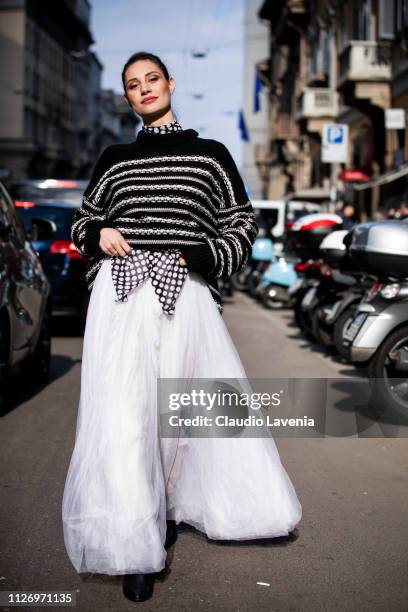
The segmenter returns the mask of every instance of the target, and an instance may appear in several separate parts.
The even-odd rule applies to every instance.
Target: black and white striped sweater
[[[75,211],[71,227],[71,237],[78,251],[87,258],[85,277],[90,291],[104,258],[110,257],[99,246],[101,228],[113,227],[120,231],[127,242],[135,248],[153,250],[179,249],[185,259],[189,270],[201,273],[222,313],[222,307],[217,278],[226,278],[244,267],[249,258],[258,230],[252,206],[235,163],[227,148],[220,141],[200,138],[193,128],[165,134],[140,131],[133,142],[108,146],[99,157],[83,197],[82,206]]]

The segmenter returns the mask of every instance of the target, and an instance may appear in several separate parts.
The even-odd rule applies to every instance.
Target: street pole
[[[348,158],[348,150],[349,134],[348,125],[344,124],[324,124],[322,132],[321,162],[330,163],[331,167],[330,174],[330,205],[329,203],[330,212],[335,212],[337,197],[337,163],[346,163]]]
[[[337,197],[337,163],[331,163],[330,182],[330,208],[329,212],[334,213],[336,209]]]

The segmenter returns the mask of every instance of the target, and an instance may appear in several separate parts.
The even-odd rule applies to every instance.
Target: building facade
[[[391,198],[402,198],[405,190],[405,174],[397,184],[391,174],[407,161],[406,128],[399,130],[386,129],[386,110],[392,108],[403,108],[406,114],[408,104],[407,87],[408,81],[407,36],[408,2],[404,0],[266,0],[260,8],[259,17],[270,21],[271,51],[271,101],[270,120],[273,124],[271,146],[275,153],[275,169],[271,169],[270,198],[285,194],[300,194],[328,198],[330,185],[334,186],[343,194],[343,198],[355,202],[361,218],[367,218],[380,208],[386,208]],[[339,123],[348,125],[349,138],[348,159],[344,164],[329,164],[321,162],[322,132],[325,123]]]
[[[101,87],[102,64],[89,47],[94,42],[90,29],[90,5],[88,0],[41,0],[0,0],[0,44],[2,85],[0,123],[0,164],[3,176],[10,180],[17,178],[68,177],[87,177],[98,154],[105,145],[120,141],[120,119],[117,114],[112,92],[102,92]]]

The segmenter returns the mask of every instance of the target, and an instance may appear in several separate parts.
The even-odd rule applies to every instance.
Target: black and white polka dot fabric
[[[181,290],[188,271],[187,266],[181,266],[179,262],[180,251],[174,249],[163,251],[154,251],[138,249],[133,249],[129,255],[123,257],[118,255],[111,257],[111,269],[113,282],[118,299],[114,302],[128,302],[127,294],[149,277],[164,312],[168,314],[174,314],[176,300]]]
[[[165,134],[177,131],[182,131],[182,128],[179,122],[176,119],[175,121],[164,124],[160,126],[147,126],[143,125],[141,130],[147,133],[156,133]]]

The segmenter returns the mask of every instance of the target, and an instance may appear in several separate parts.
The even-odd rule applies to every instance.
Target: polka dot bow
[[[151,278],[152,285],[164,312],[172,315],[175,310],[175,303],[183,285],[188,270],[186,266],[181,266],[179,262],[180,252],[176,250],[158,251],[147,251],[140,249],[133,249],[130,255],[124,257],[118,256],[112,256],[112,277],[118,298],[114,302],[124,302],[128,300],[127,294],[147,278]]]

